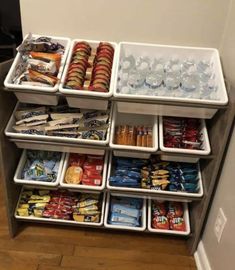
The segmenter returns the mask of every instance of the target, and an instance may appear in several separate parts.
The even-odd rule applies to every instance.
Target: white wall
[[[212,269],[215,270],[219,270],[224,269],[231,270],[235,269],[234,263],[235,247],[235,166],[235,128],[234,128],[224,166],[210,212],[205,230],[202,238],[202,242]],[[235,87],[235,0],[232,0],[229,11],[229,16],[226,25],[224,35],[222,41],[220,50],[226,77],[232,82],[233,87]],[[217,242],[213,230],[215,221],[220,207],[223,209],[228,220],[221,239],[220,243]]]
[[[222,59],[223,66],[225,75],[233,85],[234,87],[235,85],[235,1],[231,0],[230,3],[229,7],[228,14],[225,26],[225,30],[221,42],[220,48],[220,52]]]
[[[22,29],[24,34],[30,32],[39,33],[80,38],[116,41],[135,41],[171,44],[192,45],[196,46],[219,47],[230,0],[125,0],[66,0],[42,0],[38,1],[26,0],[21,0]]]

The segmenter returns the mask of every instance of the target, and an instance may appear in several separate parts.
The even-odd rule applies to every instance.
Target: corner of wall
[[[212,269],[209,262],[206,252],[206,250],[205,249],[202,241],[200,241],[198,245],[197,250],[194,254],[194,256],[196,264],[198,270],[212,270]]]

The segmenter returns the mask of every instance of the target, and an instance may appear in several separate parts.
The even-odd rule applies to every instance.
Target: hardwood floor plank
[[[152,240],[151,237],[139,237],[133,236],[131,234],[123,236],[122,235],[118,236],[114,235],[115,236],[105,235],[101,234],[101,235],[82,237],[77,244],[77,246],[84,247],[97,247],[103,248],[114,247],[118,249],[124,249],[122,248],[131,249],[135,249],[137,246],[139,250],[145,251],[154,250],[157,252],[166,252],[171,254],[190,255],[186,247],[185,242],[174,243],[170,243],[165,239],[154,237]]]
[[[172,265],[179,266],[187,266],[187,267],[191,266],[193,261],[194,261],[192,257],[179,255],[175,255],[171,254],[170,257],[168,254],[161,252],[157,252],[153,249],[146,252],[138,249],[137,245],[136,248],[131,250],[129,249],[104,248],[96,247],[76,247],[74,256],[78,256],[86,258],[89,260],[91,258],[103,258],[108,260],[111,259],[118,260],[121,258],[122,261],[129,261],[143,263],[150,263],[155,264],[156,262],[160,264]],[[63,258],[62,260],[62,266],[63,264]]]
[[[24,232],[19,234],[15,239],[22,241],[38,242],[38,239],[40,239],[40,243],[46,243],[48,242],[62,244],[67,244],[88,247],[95,247],[97,246],[102,248],[115,246],[115,248],[135,248],[137,245],[140,250],[146,251],[155,249],[156,252],[161,252],[167,249],[167,253],[174,254],[185,255],[189,255],[185,242],[185,240],[179,239],[172,240],[166,237],[159,236],[150,237],[153,235],[133,235],[132,233],[121,235],[123,234],[112,234],[110,231],[105,234],[100,230],[97,231],[93,230],[93,233],[88,234],[79,228],[76,230],[67,228],[66,230],[46,228],[38,228],[33,226],[32,228],[28,227]],[[58,237],[58,234],[63,235],[63,237]],[[36,231],[31,229],[36,228]]]
[[[48,253],[45,249],[45,253],[41,252],[34,252],[14,251],[7,251],[9,250],[3,251],[1,249],[0,254],[0,261],[4,261],[7,265],[7,263],[12,264],[23,264],[21,263],[28,264],[32,264],[36,265],[41,264],[55,265],[59,265],[61,261],[61,255],[59,254],[52,254]]]
[[[0,270],[37,270],[37,264],[32,264],[16,263],[12,263],[6,262],[2,260],[0,262]]]
[[[72,245],[59,244],[55,242],[54,243],[47,240],[49,242],[45,243],[41,243],[41,239],[39,238],[38,237],[37,242],[27,241],[23,241],[15,239],[5,240],[1,240],[0,238],[0,250],[22,251],[27,252],[29,251],[34,252],[44,252],[52,254],[71,255],[74,253],[74,246]],[[44,237],[47,238],[47,236]]]
[[[182,266],[162,264],[157,261],[158,260],[154,261],[157,263],[147,263],[128,261],[123,260],[121,257],[118,259],[96,258],[89,258],[81,256],[77,257],[68,256],[64,256],[62,259],[62,264],[61,262],[62,267],[67,267],[67,269],[71,269],[71,270],[75,269],[84,270],[121,270],[119,269],[126,270],[156,270],[154,269],[161,270],[190,270],[190,266]],[[52,268],[47,268],[39,267],[39,270],[56,270]]]

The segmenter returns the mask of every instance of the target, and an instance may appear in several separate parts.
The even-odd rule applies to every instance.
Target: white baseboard
[[[198,245],[197,250],[194,254],[195,262],[196,260],[196,265],[198,270],[212,270],[211,266],[210,265],[209,260],[208,260],[206,252],[202,241],[200,241]]]

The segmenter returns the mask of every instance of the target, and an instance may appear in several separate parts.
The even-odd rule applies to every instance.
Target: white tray
[[[22,172],[24,168],[26,162],[27,156],[27,150],[25,149],[22,154],[18,165],[14,176],[14,182],[20,184],[24,184],[36,186],[38,185],[40,186],[44,186],[53,187],[58,186],[60,180],[64,162],[65,157],[65,153],[61,153],[61,158],[56,181],[54,182],[35,181],[31,180],[24,180],[22,177]]]
[[[72,189],[79,190],[91,190],[102,191],[105,187],[106,178],[108,162],[108,151],[107,151],[104,158],[104,165],[102,175],[102,182],[101,186],[96,186],[77,184],[68,184],[64,182],[65,175],[68,167],[68,164],[70,155],[68,152],[66,155],[64,164],[62,172],[60,179],[60,186],[67,189],[74,190]]]
[[[164,146],[163,127],[163,118],[161,115],[159,118],[159,133],[160,149],[165,152],[168,152],[170,157],[170,153],[180,153],[184,154],[203,155],[209,155],[211,151],[208,135],[205,120],[203,119],[201,119],[201,132],[203,136],[203,141],[202,148],[205,150],[196,150],[176,148],[172,148],[166,147]],[[185,162],[187,162],[188,158],[185,158]],[[164,154],[165,157],[168,155]]]
[[[130,99],[149,100],[171,101],[202,104],[224,105],[228,103],[228,98],[224,81],[220,60],[219,53],[217,49],[211,48],[189,47],[179,46],[174,46],[154,44],[137,43],[125,42],[120,42],[119,47],[120,47],[117,55],[118,61],[118,66],[119,67],[121,58],[125,55],[146,56],[167,59],[171,57],[176,57],[179,59],[184,59],[189,57],[194,59],[201,60],[208,60],[212,62],[215,70],[217,80],[216,81],[219,91],[220,96],[220,100],[208,100],[189,98],[158,96],[135,95],[127,94],[122,94],[117,92],[118,74],[119,70],[117,67],[116,71],[114,90],[114,96],[125,99],[126,98]],[[132,104],[129,105],[132,106]]]
[[[107,199],[106,203],[104,221],[104,225],[106,228],[117,229],[127,230],[138,231],[144,231],[146,228],[146,199],[143,199],[142,217],[142,226],[140,227],[121,226],[117,225],[112,225],[108,223],[109,210],[110,206],[110,196],[126,197],[130,197],[137,198],[134,196],[128,195],[128,196],[124,194],[113,194],[107,193]]]
[[[102,100],[92,100],[88,98],[91,97],[95,97],[108,98],[112,96],[113,95],[113,91],[115,79],[115,75],[117,59],[117,43],[107,41],[113,46],[114,50],[114,53],[112,70],[110,82],[109,92],[106,93],[100,92],[89,91],[81,90],[68,89],[64,87],[65,81],[70,63],[72,58],[73,53],[73,49],[77,42],[84,41],[84,40],[89,43],[92,48],[97,48],[100,42],[100,41],[89,40],[81,39],[74,39],[72,41],[70,49],[66,63],[63,73],[59,90],[61,93],[70,95],[74,95],[74,97],[66,97],[69,105],[72,107],[100,109],[106,109],[107,107],[108,101]],[[83,98],[81,100],[81,97],[88,97],[87,99]]]
[[[113,149],[118,150],[116,155],[123,155],[128,157],[132,157],[136,158],[141,157],[145,158],[149,157],[151,153],[156,152],[158,149],[158,118],[157,116],[153,116],[140,114],[127,114],[118,112],[116,105],[114,108],[112,124],[111,128],[110,147]],[[124,124],[131,125],[145,125],[152,126],[153,128],[153,132],[152,136],[153,140],[153,147],[143,147],[124,145],[119,145],[114,143],[115,139],[115,127],[118,125],[126,125]],[[132,153],[133,149],[135,151],[139,151],[139,153],[133,152]],[[125,152],[120,150],[131,150]],[[146,152],[150,153],[146,155]]]
[[[151,223],[152,223],[152,219],[151,204],[152,200],[149,200],[148,203],[148,231],[152,232],[153,233],[167,234],[174,235],[189,235],[190,233],[190,221],[189,216],[188,205],[187,203],[183,203],[184,207],[184,213],[183,217],[185,222],[186,227],[186,231],[167,230],[161,229],[156,229],[152,228]]]
[[[66,225],[66,224],[71,225],[78,225],[83,226],[98,227],[103,225],[104,215],[105,207],[105,203],[106,195],[107,194],[103,193],[102,204],[101,211],[100,220],[98,223],[92,222],[79,222],[71,220],[54,219],[46,218],[32,217],[34,216],[25,217],[17,215],[17,211],[20,200],[21,194],[20,194],[19,198],[15,211],[14,215],[16,219],[22,220],[25,221],[35,221],[48,223]],[[23,186],[21,193],[22,193],[24,189],[24,187]]]
[[[32,140],[45,141],[49,142],[70,143],[84,144],[95,145],[107,145],[109,142],[111,124],[112,110],[112,106],[110,110],[109,125],[106,135],[106,139],[101,141],[93,140],[89,139],[69,138],[52,136],[44,135],[36,135],[26,134],[16,133],[12,128],[15,124],[15,119],[14,115],[16,111],[20,104],[19,102],[18,102],[14,110],[5,130],[5,135],[9,137],[13,140],[15,139]]]
[[[69,38],[59,37],[49,36],[47,37],[51,37],[53,42],[58,42],[64,46],[65,50],[61,60],[61,63],[59,71],[57,77],[59,80],[55,86],[53,87],[46,87],[18,85],[11,82],[14,75],[14,72],[17,65],[20,61],[21,57],[20,53],[17,53],[16,57],[12,65],[4,82],[5,87],[17,90],[21,90],[26,89],[32,91],[32,94],[35,90],[39,91],[52,93],[57,91],[59,87],[60,81],[64,67],[68,53],[70,45],[70,40]],[[33,37],[39,37],[44,35],[39,35],[33,34]],[[25,38],[25,40],[28,36],[28,34]]]
[[[107,178],[107,188],[112,191],[127,192],[133,192],[133,193],[137,192],[139,193],[147,196],[156,195],[156,196],[160,194],[163,195],[170,195],[176,197],[181,197],[183,196],[187,198],[199,198],[203,196],[203,189],[202,178],[199,163],[198,166],[198,174],[199,178],[198,183],[199,189],[197,193],[182,192],[178,191],[178,192],[171,191],[157,190],[145,189],[141,188],[121,187],[114,186],[110,185],[110,181],[109,180],[112,173],[112,155],[110,155],[109,162]]]

